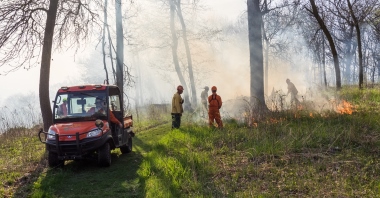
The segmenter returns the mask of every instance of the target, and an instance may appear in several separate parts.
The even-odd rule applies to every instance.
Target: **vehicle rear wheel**
[[[105,144],[98,149],[98,165],[104,167],[109,167],[111,164],[111,153],[110,146],[108,142],[105,143]]]
[[[121,150],[122,154],[130,153],[132,150],[132,137],[129,137],[127,145],[125,145],[120,147],[120,152]]]
[[[48,163],[49,167],[53,168],[56,167],[63,167],[64,165],[64,160],[59,160],[58,158],[58,154],[53,152],[50,152],[49,150],[48,155]]]

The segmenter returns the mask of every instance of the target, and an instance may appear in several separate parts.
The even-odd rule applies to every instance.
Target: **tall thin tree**
[[[190,49],[187,36],[187,30],[185,22],[182,14],[181,1],[182,0],[177,0],[176,4],[177,8],[176,10],[177,12],[178,17],[182,27],[182,36],[185,47],[186,55],[188,66],[190,82],[191,91],[192,95],[192,104],[197,104],[197,97],[195,85],[193,70],[192,57],[190,50]]]
[[[173,61],[177,75],[178,75],[180,82],[185,89],[184,91],[185,105],[184,103],[185,109],[186,110],[191,110],[191,103],[189,99],[189,96],[187,88],[188,87],[184,77],[183,76],[179,63],[178,54],[177,55],[178,45],[178,39],[175,28],[175,15],[176,9],[175,0],[169,0],[170,2],[170,26],[172,41],[172,47],[171,45]]]

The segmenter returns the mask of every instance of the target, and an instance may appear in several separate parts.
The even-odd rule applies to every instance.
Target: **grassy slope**
[[[46,166],[44,152],[44,145],[39,142],[36,135],[38,131],[35,129],[15,128],[8,131],[7,133],[0,136],[0,182],[1,180],[0,193],[1,197],[9,197],[13,196],[20,197],[25,196],[31,189],[31,183],[36,179]]]
[[[350,115],[342,115],[331,112],[320,114],[314,112],[312,118],[307,111],[281,113],[276,115],[276,119],[260,122],[257,127],[249,128],[237,125],[233,120],[226,123],[226,129],[221,131],[211,129],[185,121],[180,130],[171,130],[169,124],[163,125],[138,132],[134,140],[134,153],[123,155],[117,150],[113,151],[112,165],[108,168],[98,168],[95,162],[67,162],[64,169],[45,169],[33,180],[22,187],[15,189],[20,195],[36,197],[261,197],[380,197],[380,170],[379,151],[380,145],[378,103],[380,96],[380,91],[371,91],[362,92],[356,91],[350,92],[342,91],[342,97],[357,106],[358,111]]]

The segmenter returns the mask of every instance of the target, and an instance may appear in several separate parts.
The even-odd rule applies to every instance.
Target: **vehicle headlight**
[[[51,140],[55,140],[56,139],[55,134],[56,136],[56,132],[53,130],[49,128],[48,133],[47,139]]]
[[[87,132],[87,137],[94,137],[99,135],[100,133],[101,135],[102,130],[98,128],[96,128],[92,130],[88,133]]]

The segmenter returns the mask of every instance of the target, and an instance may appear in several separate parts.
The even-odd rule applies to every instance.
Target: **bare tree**
[[[263,15],[263,22],[262,27],[264,43],[265,43],[264,60],[264,68],[265,90],[269,91],[268,90],[269,55],[271,54],[275,56],[281,57],[281,55],[285,53],[288,44],[285,40],[281,40],[273,41],[277,37],[287,31],[289,27],[293,26],[298,16],[298,8],[299,2],[295,1],[291,4],[286,1],[274,6],[272,0],[264,0],[262,5],[261,11]]]
[[[56,46],[59,48],[66,44],[70,47],[87,39],[90,32],[96,27],[100,27],[97,22],[98,14],[91,8],[98,7],[102,7],[102,3],[95,0],[91,1],[82,1],[76,0],[72,1],[44,0],[31,1],[13,0],[6,0],[0,2],[0,38],[0,47],[1,51],[0,58],[0,66],[11,65],[12,69],[8,71],[14,71],[21,67],[28,68],[41,64],[39,90],[41,113],[42,113],[44,130],[47,131],[52,122],[52,116],[49,95],[50,64],[54,38]],[[41,63],[38,60],[40,57]]]
[[[333,39],[332,35],[327,27],[324,22],[320,15],[317,7],[314,0],[310,0],[311,9],[307,8],[306,8],[314,17],[317,21],[320,27],[324,33],[329,43],[332,54],[333,55],[335,72],[336,76],[336,86],[337,90],[341,89],[341,77],[339,63],[339,59],[335,44]]]
[[[182,36],[185,47],[186,55],[187,60],[188,64],[190,83],[191,91],[192,95],[192,99],[191,101],[193,105],[197,104],[197,97],[195,85],[193,70],[192,57],[190,50],[189,44],[188,42],[186,25],[182,14],[181,1],[182,0],[177,0],[176,5],[176,11],[182,27]]]
[[[174,62],[176,72],[183,87],[187,88],[188,87],[182,73],[179,63],[178,54],[177,55],[178,45],[178,39],[177,34],[175,28],[175,13],[176,7],[175,0],[169,0],[170,2],[170,27],[172,39],[172,47],[171,45],[172,50],[173,64]],[[191,104],[189,98],[188,91],[184,90],[185,105],[185,109],[187,110],[191,109]]]
[[[354,23],[355,28],[356,32],[358,46],[359,62],[359,88],[362,89],[363,87],[363,62],[362,51],[361,34],[359,25],[359,21],[355,14],[353,10],[352,4],[351,4],[350,0],[347,0],[347,3],[349,8],[349,12],[351,16]]]

